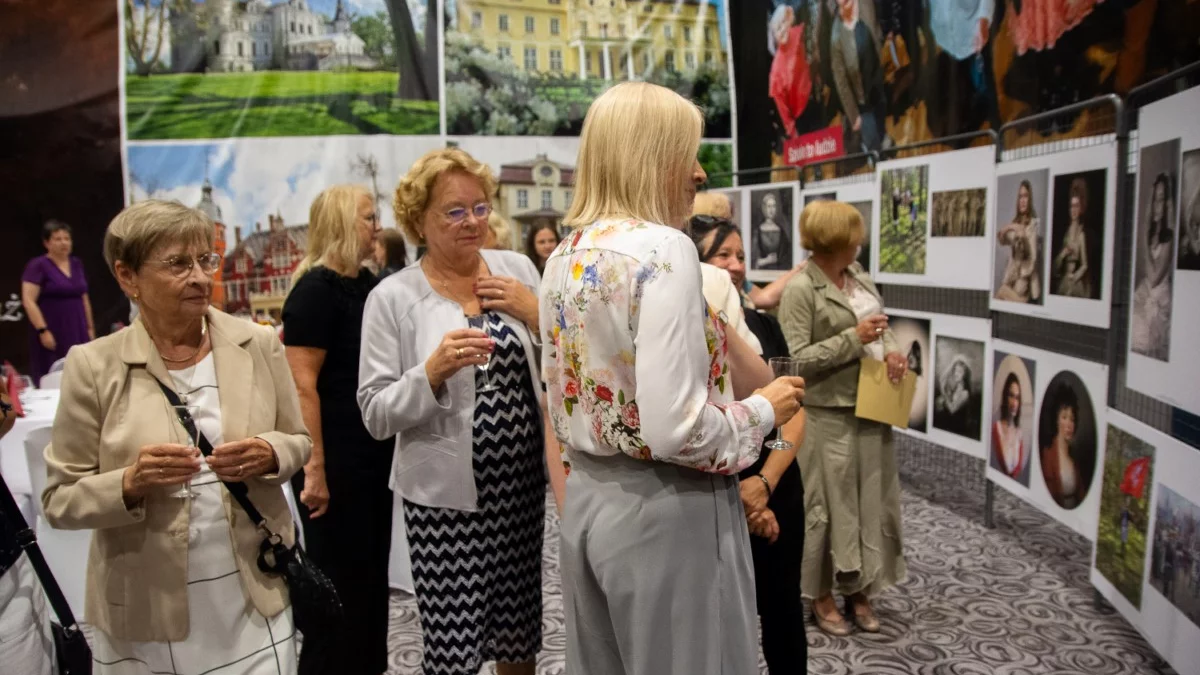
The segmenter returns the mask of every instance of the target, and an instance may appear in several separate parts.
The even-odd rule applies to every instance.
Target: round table
[[[17,419],[11,431],[0,440],[0,472],[12,493],[28,523],[33,524],[36,511],[33,504],[32,486],[24,447],[26,437],[35,430],[52,426],[56,412],[60,394],[59,390],[33,390],[23,395],[22,400],[25,416]]]

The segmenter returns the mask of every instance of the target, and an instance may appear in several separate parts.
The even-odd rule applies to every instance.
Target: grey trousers
[[[560,559],[567,635],[565,671],[573,675],[747,675],[758,672],[755,591],[749,537],[736,477],[709,474],[667,464],[642,461],[625,456],[599,457],[577,452],[571,454],[571,467],[562,522]]]

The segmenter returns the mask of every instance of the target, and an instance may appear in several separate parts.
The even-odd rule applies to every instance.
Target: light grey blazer
[[[470,511],[478,510],[473,468],[473,422],[475,403],[475,367],[462,368],[447,381],[439,396],[434,394],[426,375],[425,362],[449,331],[469,327],[460,305],[437,293],[428,282],[420,265],[412,265],[385,278],[369,295],[364,311],[357,399],[367,429],[375,439],[397,438],[391,487],[405,499],[424,506]],[[533,263],[525,255],[508,251],[482,250],[482,255],[492,275],[513,277],[536,295],[541,280]],[[542,404],[539,344],[524,324],[508,314],[498,313],[520,340],[524,348],[535,395]]]

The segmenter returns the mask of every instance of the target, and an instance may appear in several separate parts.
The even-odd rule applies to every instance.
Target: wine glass
[[[799,360],[789,357],[774,357],[768,361],[775,377],[790,377],[799,376],[799,372],[800,364]],[[777,433],[776,438],[766,443],[766,447],[772,450],[789,450],[793,448],[793,444],[789,441],[785,440],[781,435]],[[779,424],[776,428],[781,429],[783,425]]]
[[[172,407],[174,413],[181,422],[179,428],[184,429],[183,440],[188,449],[194,451],[198,448],[199,440],[199,431],[195,420],[200,408],[196,406],[181,405]],[[170,493],[169,497],[181,499],[195,498],[198,494],[191,489],[191,483],[190,478],[174,492]]]
[[[491,338],[490,320],[487,314],[480,314],[467,317],[469,327],[484,332]],[[476,390],[479,392],[489,392],[497,390],[495,386],[491,381],[488,370],[490,363],[490,352],[481,364],[477,364],[477,368],[483,373],[483,385]]]

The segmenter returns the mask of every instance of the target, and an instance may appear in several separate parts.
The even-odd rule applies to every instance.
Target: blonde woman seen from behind
[[[421,261],[389,276],[373,291],[366,304],[359,373],[358,404],[367,427],[377,440],[396,436],[397,459],[392,480],[402,498],[424,644],[422,671],[428,675],[475,675],[485,661],[496,661],[499,675],[532,675],[542,640],[542,551],[547,472],[560,500],[563,469],[557,444],[547,441],[543,422],[540,365],[537,356],[537,270],[522,253],[483,249],[496,183],[490,169],[459,149],[428,152],[399,180],[394,201],[396,220],[407,236],[428,246]]]
[[[696,160],[704,118],[695,106],[670,90],[646,83],[622,83],[595,99],[584,121],[576,175],[576,192],[565,223],[576,229],[549,259],[540,292],[542,351],[553,429],[573,460],[561,529],[561,567],[567,634],[567,671],[575,675],[712,675],[755,672],[757,659],[754,587],[748,532],[736,475],[756,461],[765,434],[797,413],[804,386],[799,377],[771,381],[770,368],[707,307],[694,243],[683,233],[703,171]]]
[[[296,382],[305,423],[313,438],[312,458],[292,481],[308,555],[331,579],[345,610],[344,620],[335,632],[305,636],[301,660],[304,674],[379,675],[387,670],[388,572],[393,500],[388,483],[393,451],[392,439],[377,441],[366,430],[356,401],[363,308],[378,279],[361,264],[372,255],[379,232],[378,217],[370,191],[358,185],[336,185],[321,191],[310,207],[307,252],[293,274],[293,285],[282,310],[286,356]]]
[[[855,417],[860,359],[871,358],[886,362],[889,377],[895,382],[905,375],[909,363],[890,330],[880,294],[864,269],[854,260],[865,233],[859,210],[843,202],[817,201],[806,206],[799,221],[802,245],[812,253],[808,266],[785,289],[779,318],[792,355],[801,361],[801,372],[811,383],[806,400],[808,431],[798,457],[805,490],[806,536],[801,585],[804,596],[813,600],[813,612],[818,626],[827,633],[843,637],[851,630],[835,605],[834,592],[846,597],[846,612],[863,631],[877,632],[880,626],[869,599],[906,575],[901,536],[898,475],[893,452],[891,427]]]
[[[120,675],[182,672],[209,672],[227,668],[251,675],[279,675],[297,672],[295,632],[285,580],[263,573],[257,563],[263,534],[232,499],[223,482],[243,482],[253,504],[285,546],[294,544],[292,518],[281,487],[309,458],[311,445],[283,348],[273,331],[213,309],[209,303],[220,256],[214,252],[214,223],[203,213],[174,202],[144,200],[124,209],[109,225],[104,242],[105,258],[124,292],[139,305],[139,317],[130,327],[69,351],[50,446],[46,449],[47,485],[41,499],[48,522],[57,529],[94,529],[88,564],[84,620],[93,627],[94,673]],[[213,448],[208,458],[193,447],[164,387],[192,408],[187,413]],[[193,497],[175,494],[189,480]]]

